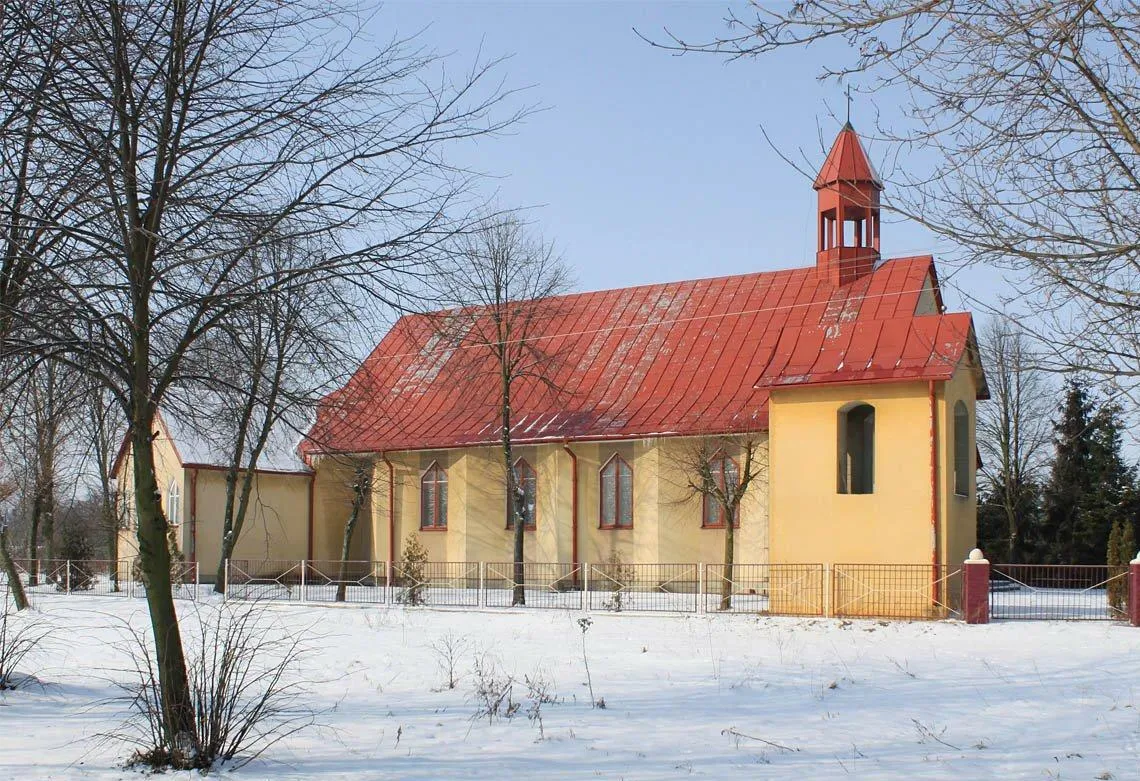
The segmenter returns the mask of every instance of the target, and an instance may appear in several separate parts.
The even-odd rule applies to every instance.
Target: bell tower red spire
[[[880,255],[880,196],[883,186],[849,120],[841,130],[813,185],[818,195],[818,233],[817,268],[835,285],[845,285],[872,271]]]

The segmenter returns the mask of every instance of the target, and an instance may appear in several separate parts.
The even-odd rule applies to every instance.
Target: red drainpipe
[[[194,468],[191,472],[190,499],[190,516],[191,538],[191,563],[196,563],[197,543],[197,520],[196,516],[197,496],[197,486],[198,470]]]
[[[572,466],[571,526],[572,530],[572,567],[575,574],[573,579],[577,580],[577,569],[579,561],[579,528],[578,495],[578,463],[576,454],[572,451],[568,443],[563,443],[563,448],[570,457]]]
[[[386,453],[382,453],[382,459],[387,466],[388,474],[388,532],[389,536],[388,557],[388,567],[393,568],[396,553],[394,507],[394,466],[387,457]]]
[[[314,526],[314,486],[316,475],[315,471],[309,476],[308,493],[308,523],[307,560],[312,561],[314,553],[314,535],[315,531]]]
[[[931,555],[932,571],[932,597],[935,602],[940,602],[940,587],[938,575],[939,563],[939,522],[937,480],[938,476],[938,465],[937,448],[938,444],[937,427],[937,410],[935,380],[928,381],[930,412],[930,468],[931,494],[930,517],[932,533],[932,551]]]

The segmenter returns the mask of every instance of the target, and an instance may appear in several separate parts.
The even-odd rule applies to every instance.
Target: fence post
[[[482,607],[486,606],[485,579],[485,562],[481,561],[478,564],[478,605]]]
[[[589,579],[590,565],[584,562],[581,564],[583,577],[582,580],[582,608],[583,612],[588,612],[589,608]]]
[[[224,563],[223,584],[223,603],[229,599],[229,583],[230,579],[229,575],[230,571],[230,559],[226,558]]]
[[[833,616],[833,610],[834,576],[831,563],[824,563],[822,577],[823,595],[823,616],[829,618]]]
[[[384,600],[385,604],[391,603],[392,576],[393,574],[393,565],[391,561],[387,561],[385,564],[385,595]]]
[[[964,588],[963,611],[964,617],[967,624],[984,624],[989,622],[989,594],[990,564],[980,549],[975,548],[970,553],[963,567],[963,584]]]
[[[299,600],[303,602],[305,601],[306,580],[306,568],[307,570],[306,560],[302,559],[300,562],[300,577]],[[339,592],[339,582],[338,584],[338,594]]]
[[[706,586],[707,582],[707,571],[705,562],[698,563],[698,612],[703,613],[707,612]]]
[[[65,560],[65,593],[69,594],[71,590],[70,585],[70,573],[71,575],[70,566],[70,560]]]
[[[1130,563],[1129,590],[1129,608],[1131,625],[1135,627],[1140,627],[1140,551]]]

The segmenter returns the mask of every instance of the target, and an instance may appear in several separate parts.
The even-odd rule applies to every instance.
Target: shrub
[[[307,682],[296,675],[302,661],[315,647],[302,642],[306,634],[290,633],[261,618],[260,605],[247,604],[239,608],[231,603],[219,608],[204,607],[196,627],[187,632],[187,664],[196,733],[189,763],[179,762],[204,771],[237,760],[231,767],[241,767],[281,740],[315,723],[316,713],[307,703]],[[146,766],[157,770],[173,766],[175,758],[188,755],[185,737],[167,735],[152,644],[146,631],[129,627],[131,658],[135,680],[122,686],[129,717],[118,732],[103,737],[135,747],[127,765]]]
[[[413,531],[409,533],[405,541],[401,568],[402,572],[399,581],[405,587],[397,598],[398,602],[408,605],[421,605],[426,603],[427,572],[428,552],[421,542],[417,533]]]
[[[611,591],[611,597],[602,604],[603,609],[619,612],[623,609],[626,592],[634,578],[633,568],[625,564],[621,556],[617,551],[613,551],[603,565],[603,572],[606,578],[604,587]]]
[[[85,530],[77,525],[69,525],[62,532],[59,556],[67,561],[67,577],[62,582],[57,581],[56,586],[58,590],[91,590],[96,583],[95,568],[93,562],[95,556],[94,549]]]
[[[11,610],[6,587],[3,596],[3,604],[0,608],[0,691],[16,689],[28,676],[18,674],[17,669],[40,644],[47,637],[47,631],[41,628],[37,620],[25,616],[19,617]]]

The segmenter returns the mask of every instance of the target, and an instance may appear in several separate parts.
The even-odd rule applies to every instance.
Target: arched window
[[[523,513],[524,529],[531,530],[536,528],[537,477],[534,470],[524,458],[518,458],[514,466],[514,473],[516,489],[522,493],[524,501]],[[508,496],[507,517],[507,529],[513,529],[515,514],[513,505]]]
[[[447,529],[447,476],[445,471],[437,462],[433,462],[421,477],[421,529]]]
[[[856,403],[842,408],[839,413],[838,440],[838,492],[842,494],[869,494],[874,492],[874,448],[875,412],[873,407],[864,403]]]
[[[954,406],[954,493],[959,496],[969,496],[970,489],[969,458],[970,439],[969,434],[970,421],[967,405],[959,399]]]
[[[180,492],[178,483],[176,479],[172,479],[168,488],[166,507],[166,515],[168,523],[172,525],[177,525],[181,524]]]
[[[719,500],[721,496],[728,496],[727,492],[737,490],[740,484],[738,465],[734,460],[718,453],[709,463],[711,477],[715,484],[713,490],[706,491],[703,496],[702,519],[702,528],[724,528],[726,519],[723,503]],[[739,505],[733,520],[733,528],[739,528]]]
[[[600,471],[600,511],[599,515],[601,528],[630,528],[633,524],[633,493],[632,470],[628,463],[615,453],[603,466]]]

